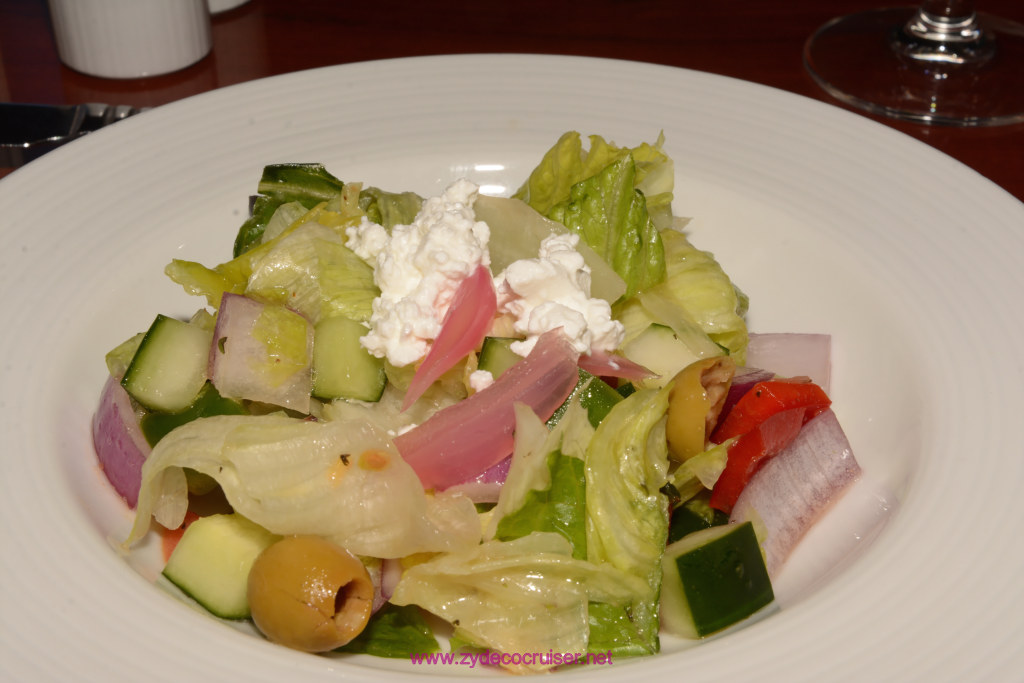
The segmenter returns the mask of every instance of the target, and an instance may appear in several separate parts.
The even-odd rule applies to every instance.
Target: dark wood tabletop
[[[354,3],[337,0],[255,0],[213,17],[213,50],[196,65],[166,76],[115,81],[83,75],[62,65],[57,56],[45,0],[0,0],[0,101],[56,104],[90,102],[144,106],[155,106],[212,89],[263,77],[316,67],[385,58],[454,53],[546,53],[619,58],[683,67],[752,81],[829,102],[835,102],[815,84],[802,65],[802,48],[810,33],[836,15],[887,6],[885,2],[864,0],[709,0],[589,0],[585,3],[542,0],[485,3],[448,0],[431,2],[400,0]],[[886,121],[889,125],[952,156],[1024,201],[1024,124],[994,127],[961,128]],[[1023,0],[979,0],[977,9],[1024,23]],[[11,171],[0,167],[0,176]]]

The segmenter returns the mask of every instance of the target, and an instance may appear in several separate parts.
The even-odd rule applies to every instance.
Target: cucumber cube
[[[701,638],[726,628],[750,616],[774,600],[774,593],[751,522],[713,527],[691,533],[667,547],[663,559],[663,579],[661,603],[661,622],[670,633],[689,638]]]

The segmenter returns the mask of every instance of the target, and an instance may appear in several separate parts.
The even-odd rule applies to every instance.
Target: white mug
[[[249,1],[250,0],[208,0],[208,2],[211,13],[218,13],[230,10],[240,6]]]
[[[71,68],[90,75],[112,78],[134,78],[164,74],[184,68],[202,59],[211,50],[211,25],[207,0],[49,0],[55,38],[61,61]]]

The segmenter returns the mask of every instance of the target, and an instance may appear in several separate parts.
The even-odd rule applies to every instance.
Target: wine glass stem
[[[966,43],[980,40],[982,34],[979,28],[973,0],[924,0],[921,6],[905,27],[905,31],[912,37],[921,40],[949,43]]]
[[[989,61],[994,54],[995,48],[990,35],[980,27],[973,0],[923,0],[922,5],[902,28],[893,44],[893,49],[903,56],[920,64],[959,66],[963,68],[978,67]]]

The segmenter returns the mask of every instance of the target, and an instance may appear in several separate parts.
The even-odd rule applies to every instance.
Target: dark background
[[[57,104],[85,102],[153,106],[225,85],[315,67],[374,59],[450,53],[515,52],[582,55],[628,59],[689,68],[761,83],[832,103],[804,71],[801,56],[804,41],[818,26],[835,16],[889,5],[865,0],[750,0],[662,1],[591,0],[587,2],[528,0],[489,3],[456,1],[424,2],[389,1],[353,3],[342,0],[257,0],[213,17],[213,52],[197,64],[173,75],[131,80],[107,80],[79,74],[59,64],[45,0],[0,0],[0,100]],[[886,122],[961,161],[1024,200],[1024,125],[969,129]],[[1024,0],[982,0],[979,9],[1024,23]]]

